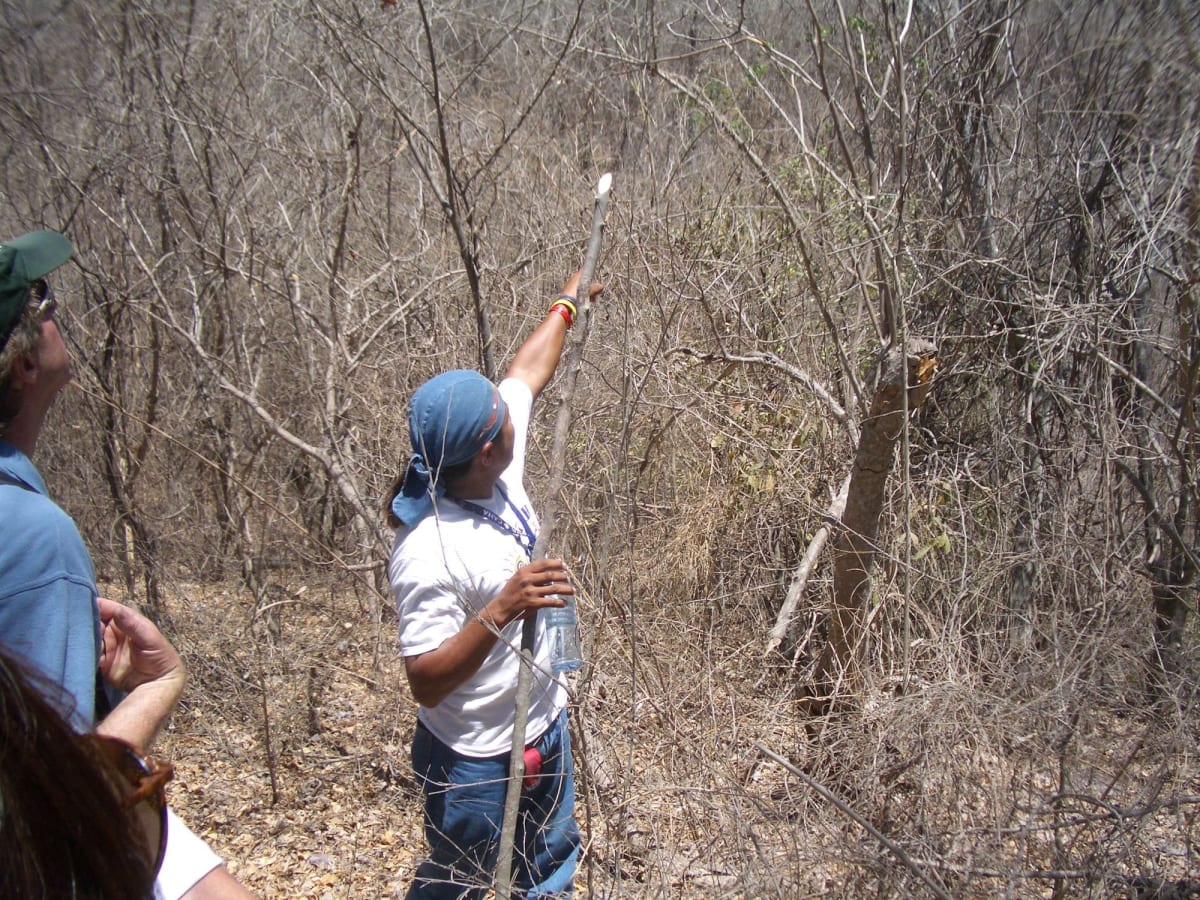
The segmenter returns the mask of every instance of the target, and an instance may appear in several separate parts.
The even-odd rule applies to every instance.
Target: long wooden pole
[[[532,554],[532,561],[544,558],[554,530],[564,473],[567,439],[570,430],[571,404],[587,338],[590,332],[590,287],[599,255],[612,178],[607,172],[598,180],[589,240],[578,284],[577,309],[578,336],[569,351],[553,438],[547,492],[538,536]],[[536,630],[536,610],[526,615],[523,624],[514,726],[510,756],[510,765],[495,880],[496,900],[509,900],[512,893],[512,856],[524,771],[524,750],[532,684],[534,649]]]

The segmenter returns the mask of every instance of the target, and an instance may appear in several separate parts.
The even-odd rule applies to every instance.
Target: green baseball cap
[[[30,298],[30,286],[34,280],[42,278],[68,261],[75,251],[71,243],[63,234],[52,231],[36,231],[0,244],[0,349],[7,342]]]

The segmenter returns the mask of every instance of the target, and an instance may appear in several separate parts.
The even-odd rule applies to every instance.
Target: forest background
[[[414,711],[395,649],[395,617],[382,573],[390,542],[382,501],[408,449],[405,414],[411,388],[444,367],[475,367],[496,376],[581,259],[597,176],[615,176],[598,279],[604,283],[576,392],[554,552],[569,560],[579,586],[587,666],[574,680],[574,723],[587,854],[578,887],[595,896],[1156,896],[1194,888],[1197,875],[1197,603],[1200,145],[1200,8],[1188,2],[687,2],[170,0],[83,3],[2,0],[0,222],[5,237],[46,226],[69,234],[78,256],[58,280],[77,371],[36,460],[57,499],[81,524],[106,590],[157,617],[193,673],[185,701],[158,750],[179,765],[171,800],[263,896],[382,897],[404,888],[420,845],[420,801],[406,762]],[[912,392],[892,392],[890,428],[865,448],[889,350],[921,346]],[[531,454],[530,493],[542,501],[561,378],[541,402]],[[876,532],[839,525],[849,493]]]

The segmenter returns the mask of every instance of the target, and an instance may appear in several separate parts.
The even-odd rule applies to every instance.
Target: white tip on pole
[[[596,198],[599,199],[607,195],[610,189],[612,181],[612,177],[611,173],[605,173],[599,180],[597,188]]]

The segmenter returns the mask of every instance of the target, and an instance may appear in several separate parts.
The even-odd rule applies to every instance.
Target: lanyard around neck
[[[536,541],[536,535],[525,516],[521,512],[509,499],[506,493],[497,484],[497,489],[507,506],[513,513],[521,524],[521,529],[516,528],[493,511],[471,501],[455,497],[450,497],[454,502],[465,510],[480,517],[515,539],[531,559]]]

